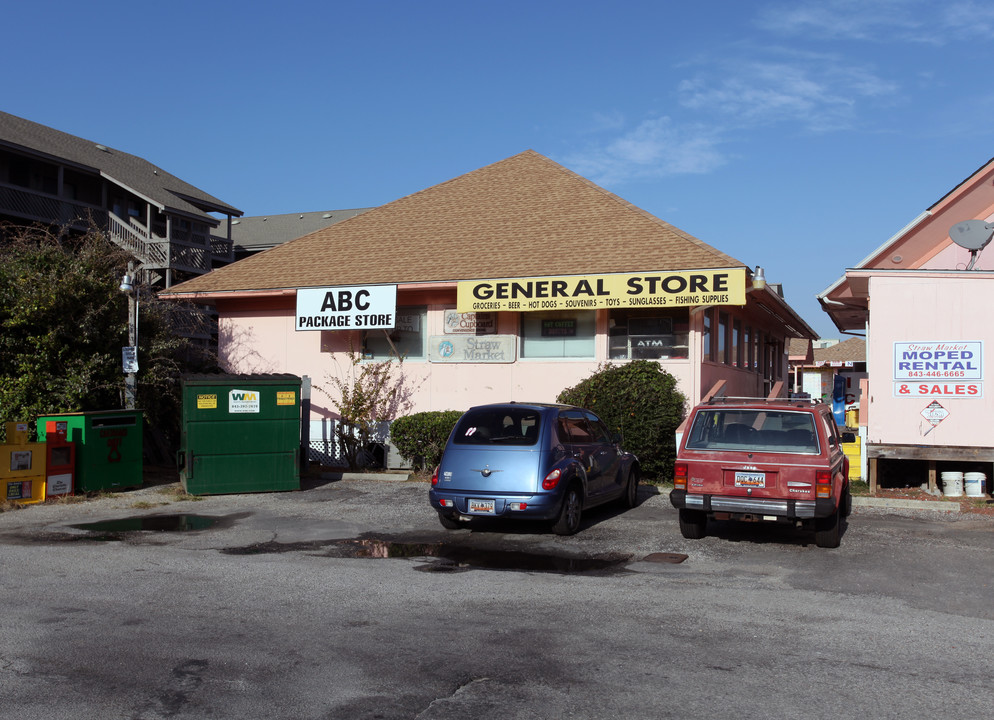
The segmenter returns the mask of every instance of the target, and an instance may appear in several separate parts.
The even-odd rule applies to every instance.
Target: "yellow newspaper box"
[[[6,423],[7,444],[0,445],[0,479],[5,491],[4,498],[9,501],[21,503],[35,503],[44,501],[46,497],[46,446],[42,443],[28,443],[28,423]]]

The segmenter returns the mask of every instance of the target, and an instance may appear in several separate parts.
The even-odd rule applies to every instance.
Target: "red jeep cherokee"
[[[678,449],[671,502],[678,510],[682,537],[693,539],[705,537],[707,519],[778,522],[813,528],[818,547],[834,548],[840,545],[840,519],[851,511],[848,462],[841,443],[854,441],[851,433],[840,434],[829,406],[820,401],[804,400],[733,398],[717,397],[693,409]]]

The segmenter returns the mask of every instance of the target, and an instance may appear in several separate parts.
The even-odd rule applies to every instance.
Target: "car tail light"
[[[542,488],[546,490],[552,490],[557,486],[562,474],[559,468],[553,470],[546,476],[542,482]]]
[[[443,507],[449,508],[454,507],[454,500],[444,498],[439,500],[439,504]]]
[[[816,497],[821,498],[830,498],[832,495],[832,476],[831,472],[825,471],[816,471]]]
[[[431,485],[435,487],[438,483],[439,468],[437,465],[431,476]]]
[[[686,463],[676,463],[674,467],[674,489],[687,489],[688,466]]]
[[[521,502],[512,502],[508,504],[511,511],[521,511],[527,509],[527,503]]]

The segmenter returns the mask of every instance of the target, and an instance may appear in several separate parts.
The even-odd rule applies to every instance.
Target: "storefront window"
[[[591,311],[581,312],[564,311],[543,313],[533,312],[522,313],[521,358],[593,358],[595,354],[595,313]]]
[[[609,358],[614,359],[658,359],[685,358],[689,357],[689,311],[685,309],[672,311],[612,310],[609,317]]]
[[[741,334],[741,320],[735,319],[732,324],[731,347],[732,364],[736,367],[742,367],[743,363],[742,355]]]
[[[703,339],[702,357],[707,360],[713,360],[713,350],[714,346],[712,338],[712,309],[706,309],[703,314],[702,341]]]
[[[718,361],[724,364],[729,364],[730,360],[729,355],[728,330],[728,313],[718,312],[717,349]]]
[[[396,314],[396,326],[389,330],[368,330],[363,332],[363,359],[381,360],[399,356],[405,359],[424,359],[426,355],[425,350],[425,337],[427,310],[425,306],[398,306]]]
[[[743,355],[744,367],[751,370],[753,366],[752,361],[753,348],[751,338],[752,332],[750,326],[745,326],[742,338]]]

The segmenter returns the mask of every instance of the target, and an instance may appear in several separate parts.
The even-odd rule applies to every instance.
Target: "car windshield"
[[[688,436],[687,448],[701,450],[746,450],[762,452],[819,453],[813,413],[760,409],[716,408],[699,411]]]
[[[537,410],[526,408],[500,407],[484,407],[469,410],[459,419],[454,432],[453,443],[464,445],[504,445],[527,446],[534,445],[538,442],[540,415]]]

